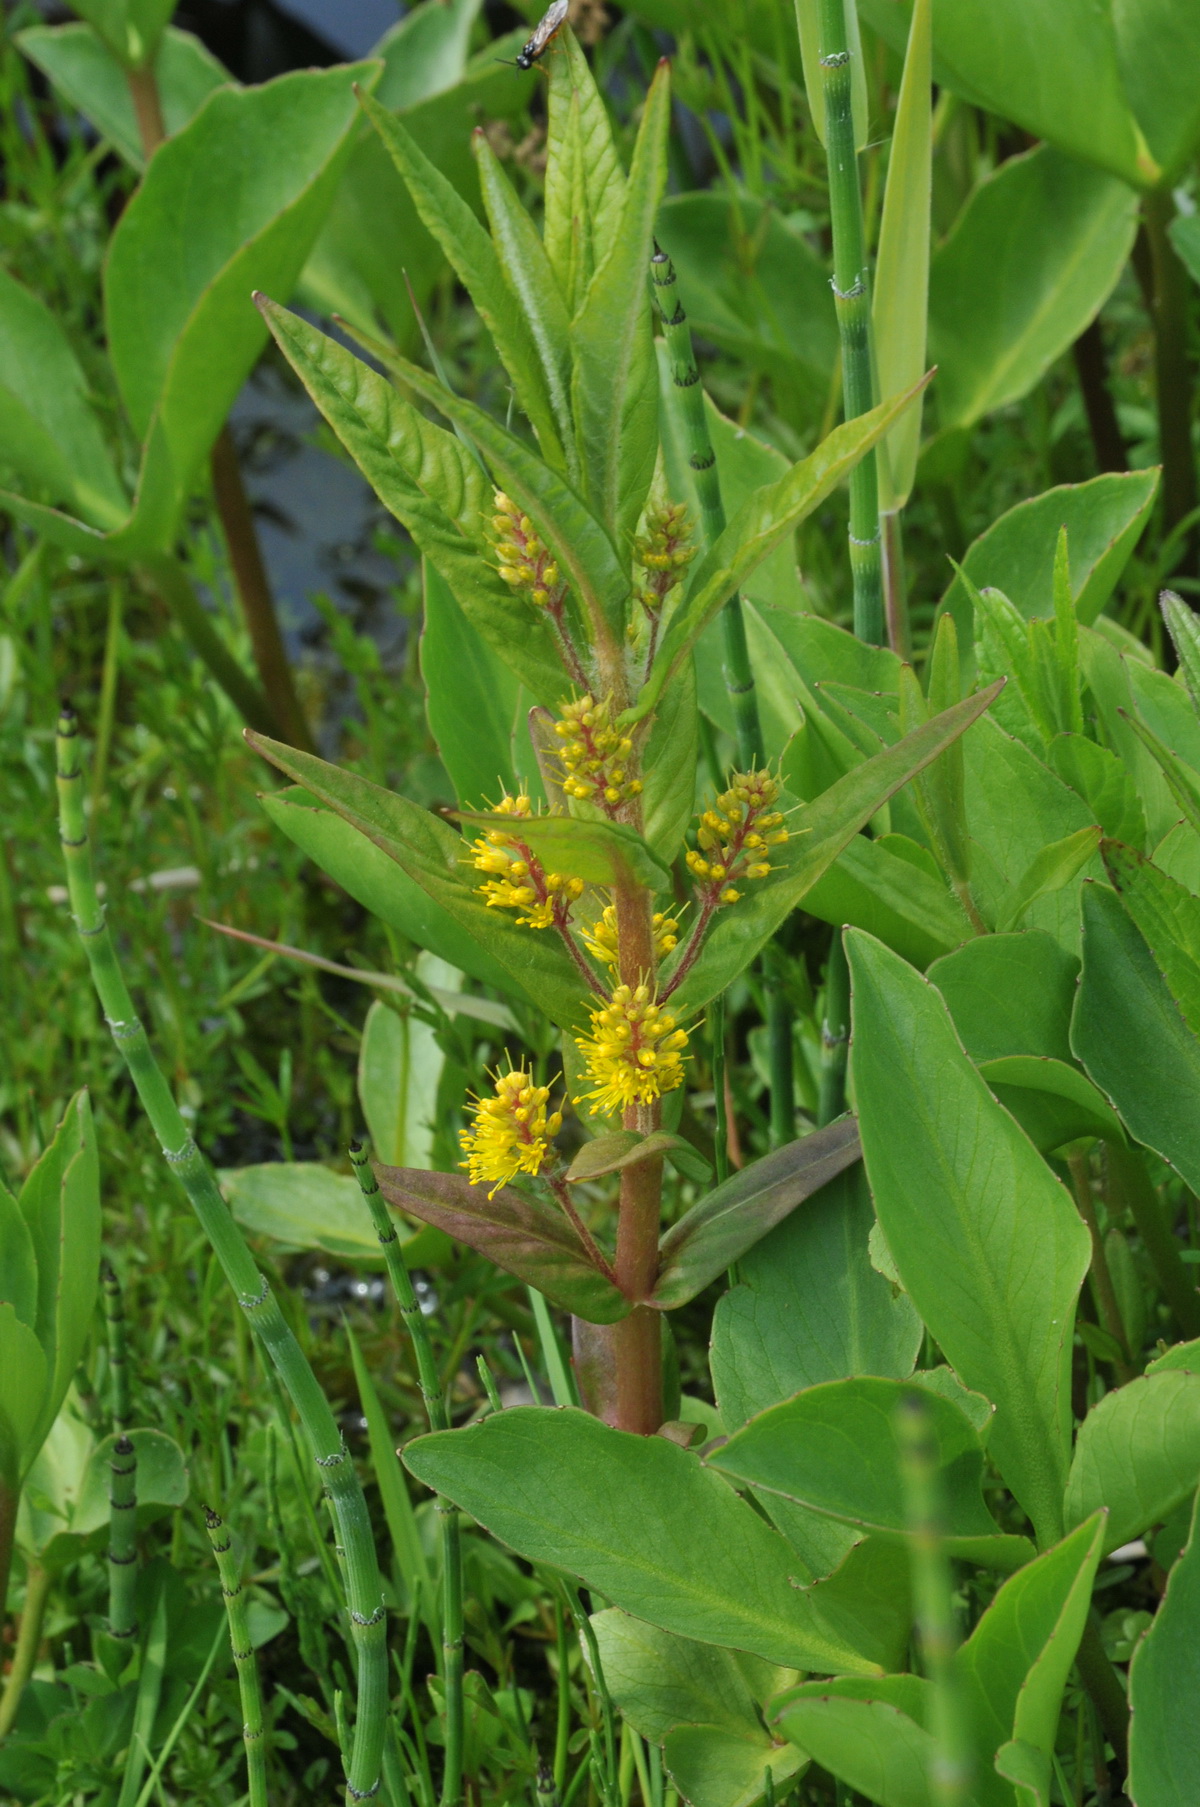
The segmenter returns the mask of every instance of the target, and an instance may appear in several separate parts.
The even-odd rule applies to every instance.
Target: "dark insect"
[[[535,30],[515,60],[515,66],[523,70],[529,70],[543,55],[565,22],[569,9],[569,0],[554,0]]]

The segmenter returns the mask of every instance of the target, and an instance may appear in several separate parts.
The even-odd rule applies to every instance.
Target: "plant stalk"
[[[1125,472],[1128,468],[1128,457],[1109,381],[1107,357],[1100,317],[1096,316],[1086,327],[1073,344],[1073,355],[1099,472]]]
[[[77,720],[66,710],[58,723],[57,761],[60,825],[71,907],[105,1017],[170,1168],[183,1187],[241,1309],[292,1400],[329,1497],[345,1562],[347,1602],[358,1669],[358,1709],[347,1782],[349,1800],[369,1799],[378,1784],[388,1704],[388,1680],[385,1613],[373,1535],[363,1490],[329,1405],[270,1288],[237,1230],[212,1170],[192,1140],[135,1012],[96,892],[84,807]]]
[[[188,638],[192,648],[248,726],[274,737],[283,733],[266,698],[229,651],[201,603],[184,568],[174,557],[165,554],[144,558],[136,569],[142,585],[156,594]]]
[[[123,1433],[116,1439],[110,1464],[110,1530],[107,1557],[109,1576],[109,1634],[114,1640],[129,1643],[136,1639],[139,1629],[134,1607],[137,1578],[136,1520],[137,1504],[137,1459],[135,1446],[129,1436]]]
[[[167,135],[155,70],[149,63],[140,68],[125,70],[126,80],[133,105],[140,138],[147,163]]]
[[[102,1278],[107,1337],[112,1421],[114,1430],[121,1434],[130,1426],[131,1416],[126,1327],[122,1288],[112,1265],[106,1261],[102,1265]]]
[[[35,1667],[51,1580],[49,1572],[35,1563],[29,1567],[26,1579],[26,1597],[11,1665],[0,1701],[0,1742],[6,1737],[15,1720],[26,1685]]]
[[[463,1684],[464,1655],[462,1558],[458,1516],[451,1501],[435,1495],[442,1556],[442,1643],[446,1738],[441,1807],[456,1807],[461,1797],[464,1736],[464,1707]],[[431,1431],[450,1429],[450,1419],[427,1326],[401,1248],[398,1232],[388,1213],[365,1147],[357,1141],[350,1149],[351,1161],[383,1251],[389,1278],[413,1346],[421,1392]]]
[[[249,1807],[267,1807],[266,1743],[262,1693],[256,1657],[249,1630],[246,1602],[238,1563],[233,1553],[231,1536],[222,1518],[213,1510],[205,1508],[206,1528],[216,1561],[228,1621],[231,1645],[238,1681],[242,1712]]]
[[[97,741],[92,780],[93,815],[98,800],[104,789],[115,721],[115,710],[120,658],[120,649],[123,609],[123,575],[110,577],[109,598],[97,730]]]
[[[826,141],[834,267],[833,286],[842,352],[844,411],[847,421],[869,412],[874,402],[870,326],[870,294],[852,106],[852,53],[848,40],[844,0],[821,0],[820,57],[826,113]],[[851,473],[849,542],[854,602],[854,632],[858,638],[879,646],[885,640],[876,453],[871,449]]]
[[[1134,1378],[1127,1336],[1108,1262],[1095,1204],[1087,1155],[1073,1154],[1068,1159],[1078,1210],[1089,1234],[1092,1249],[1090,1277],[1094,1301],[1103,1327],[1117,1345],[1121,1355],[1113,1363],[1119,1384],[1123,1385]]]
[[[1091,1608],[1076,1657],[1077,1668],[1095,1707],[1104,1733],[1112,1747],[1122,1773],[1128,1766],[1129,1707],[1124,1683],[1104,1650],[1098,1615]]]
[[[1155,331],[1155,370],[1160,449],[1163,466],[1163,527],[1168,534],[1197,506],[1197,482],[1191,435],[1193,374],[1188,351],[1189,279],[1167,235],[1176,208],[1170,191],[1159,187],[1145,196],[1144,214],[1153,280],[1152,312]]]

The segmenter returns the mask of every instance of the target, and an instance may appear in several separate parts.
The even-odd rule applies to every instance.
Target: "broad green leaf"
[[[552,815],[525,818],[515,825],[512,816],[462,810],[460,817],[474,836],[496,827],[516,836],[534,852],[548,870],[578,876],[588,885],[611,886],[623,883],[639,883],[653,890],[662,889],[670,878],[669,868],[656,856],[634,829],[603,819],[594,820]]]
[[[852,1696],[841,1682],[831,1685],[807,1684],[782,1696],[772,1707],[771,1722],[832,1773],[881,1807],[937,1807],[929,1780],[937,1746],[922,1724],[886,1697]],[[911,1682],[914,1690],[929,1688],[915,1677],[887,1677],[888,1683]]]
[[[1183,1370],[1192,1373],[1200,1374],[1200,1339],[1189,1341],[1171,1346],[1147,1364],[1146,1373],[1150,1375],[1165,1371]]]
[[[922,970],[972,937],[975,931],[942,877],[894,851],[898,837],[886,836],[876,840],[857,835],[804,899],[805,911],[838,928],[848,924],[868,931]]]
[[[667,862],[675,861],[694,816],[699,737],[699,717],[694,670],[687,662],[659,703],[643,755],[643,804],[645,840],[657,856]]]
[[[897,655],[887,648],[877,648],[858,640],[853,634],[816,615],[797,613],[784,624],[773,619],[774,630],[799,673],[810,686],[819,683],[840,683],[867,692],[897,693],[901,663]]]
[[[523,691],[515,675],[475,629],[437,568],[426,558],[423,568],[424,606],[420,648],[421,673],[426,687],[426,714],[440,754],[461,806],[480,809],[495,805],[504,793],[516,795],[530,779],[528,770],[518,779],[514,769],[515,748],[525,724],[519,715]],[[533,763],[532,746],[528,743],[528,765]]]
[[[1106,836],[1140,850],[1144,850],[1147,837],[1145,816],[1132,775],[1124,762],[1109,749],[1076,733],[1066,733],[1055,737],[1048,749],[1049,763],[1059,776],[1082,797]]]
[[[708,1464],[741,1483],[767,1491],[885,1539],[907,1540],[908,1517],[896,1419],[899,1407],[911,1389],[908,1381],[860,1376],[811,1386],[790,1399],[761,1412],[708,1458]],[[1018,1567],[1032,1553],[1026,1539],[1003,1536],[983,1501],[984,1449],[977,1432],[962,1411],[947,1397],[930,1392],[926,1401],[930,1433],[935,1449],[947,1548],[963,1558],[1004,1568]]]
[[[1129,1787],[1139,1807],[1174,1807],[1195,1797],[1200,1785],[1200,1722],[1193,1708],[1200,1682],[1200,1646],[1195,1633],[1200,1614],[1200,1495],[1186,1547],[1168,1577],[1166,1593],[1154,1621],[1135,1651],[1130,1670],[1131,1721]]]
[[[752,1249],[739,1262],[739,1282],[720,1298],[713,1319],[710,1360],[715,1393],[727,1431],[733,1431],[765,1408],[819,1383],[865,1374],[904,1379],[911,1371],[920,1349],[924,1329],[907,1295],[895,1291],[869,1263],[868,1236],[874,1217],[863,1169],[858,1165],[824,1187]]]
[[[860,1157],[857,1130],[853,1118],[845,1118],[767,1155],[730,1176],[676,1222],[661,1239],[659,1276],[650,1302],[664,1310],[675,1309],[695,1296],[807,1199]]]
[[[574,432],[569,393],[570,369],[570,318],[542,240],[526,208],[522,204],[483,130],[477,128],[471,138],[495,254],[506,282],[521,309],[536,350],[561,443],[569,459],[574,453]]]
[[[1085,0],[1058,0],[1049,8],[1037,0],[957,0],[953,7],[935,7],[934,73],[938,86],[951,88],[969,102],[999,114],[1065,150],[1131,181],[1152,184],[1160,173],[1139,137],[1124,89],[1110,10]],[[904,51],[912,0],[860,0],[861,15],[899,51]]]
[[[381,500],[410,533],[480,635],[542,703],[555,704],[568,686],[548,622],[527,601],[512,594],[492,563],[483,533],[493,505],[492,489],[476,461],[456,437],[425,418],[375,372],[332,339],[262,297],[258,303],[277,342],[338,437]]]
[[[785,1541],[696,1458],[663,1437],[634,1437],[575,1409],[513,1408],[468,1429],[418,1439],[404,1449],[405,1466],[427,1485],[447,1496],[523,1557],[567,1570],[624,1610],[678,1635],[745,1651],[786,1666],[858,1674],[873,1673],[873,1667],[826,1629],[818,1606],[791,1586],[793,1564]]]
[[[763,1735],[757,1704],[783,1685],[786,1672],[740,1652],[675,1636],[625,1612],[609,1608],[592,1616],[606,1687],[624,1717],[643,1737],[658,1742],[677,1725],[703,1724],[746,1735]]]
[[[357,1081],[359,1095],[374,1153],[390,1166],[426,1166],[431,1163],[439,1084],[445,1061],[433,1029],[413,1013],[403,1015],[378,999],[367,1013],[360,1046]],[[461,975],[426,953],[418,963],[418,976],[425,982],[449,990]]]
[[[614,1323],[629,1314],[631,1304],[592,1262],[572,1224],[558,1207],[502,1186],[489,1194],[485,1184],[472,1185],[463,1174],[443,1174],[379,1165],[376,1170],[382,1192],[391,1207],[418,1218],[477,1251],[566,1310],[590,1323]]]
[[[38,1296],[38,1267],[30,1229],[16,1200],[0,1181],[0,1302],[11,1305],[19,1322],[32,1328],[36,1320]]]
[[[1129,916],[1145,940],[1187,1025],[1194,1034],[1200,1034],[1200,900],[1152,863],[1128,848],[1106,841],[1103,851],[1107,873]]]
[[[111,1465],[116,1437],[110,1435],[97,1444],[90,1430],[70,1411],[61,1414],[28,1478],[26,1495],[36,1497],[37,1505],[23,1503],[17,1538],[27,1555],[53,1573],[60,1573],[89,1553],[98,1555],[108,1543],[111,1515]],[[139,1531],[187,1501],[191,1482],[182,1449],[170,1436],[154,1428],[135,1428],[129,1432],[137,1456],[136,1519]]]
[[[932,112],[932,0],[915,0],[898,99],[881,216],[872,299],[872,321],[879,386],[884,395],[906,390],[919,380],[927,365],[926,352],[931,223],[933,129]],[[911,492],[919,453],[922,408],[919,402],[895,427],[880,449],[881,507],[891,511],[903,507]]]
[[[1104,1540],[1105,1551],[1115,1549],[1162,1520],[1200,1484],[1200,1375],[1182,1370],[1165,1370],[1135,1379],[1107,1396],[1089,1412],[1080,1429],[1066,1493],[1065,1509],[1068,1523],[1078,1523],[1102,1506],[1109,1514]]]
[[[89,525],[104,530],[119,526],[129,515],[129,503],[117,476],[87,394],[87,381],[62,328],[42,301],[0,269],[0,461],[36,491],[77,511]]]
[[[122,66],[88,24],[73,23],[57,27],[33,26],[17,34],[16,41],[24,54],[47,76],[59,94],[86,117],[132,167],[141,171],[146,160],[128,84]],[[154,74],[168,137],[185,127],[211,92],[219,86],[237,85],[227,71],[192,34],[169,27],[161,39],[154,61]]]
[[[328,807],[312,807],[312,799],[303,793],[285,791],[263,795],[260,800],[268,817],[358,902],[411,941],[482,982],[510,994],[529,996],[508,971],[388,855]]]
[[[1087,1135],[1123,1142],[1123,1126],[1099,1090],[1072,1064],[1042,1055],[1015,1054],[978,1062],[978,1070],[997,1098],[1014,1117],[1039,1150],[1046,1152]]]
[[[667,177],[667,138],[670,122],[670,64],[662,59],[645,99],[621,219],[613,238],[600,256],[602,241],[597,241],[598,267],[569,330],[573,365],[571,393],[584,495],[617,544],[623,547],[635,531],[652,482],[658,448],[658,388],[649,292],[644,278],[654,246],[654,223]]]
[[[1043,930],[1028,930],[1020,934],[980,936],[933,965],[926,976],[941,991],[966,1051],[977,1063],[1016,1055],[1035,1055],[1066,1062],[1071,1059],[1069,1030],[1080,964]]]
[[[569,315],[573,317],[582,305],[597,264],[614,240],[624,207],[626,180],[616,151],[606,106],[574,34],[568,28],[560,35],[560,47],[550,56],[544,237],[547,256],[554,271]]]
[[[770,1772],[772,1787],[783,1788],[808,1766],[809,1757],[791,1744],[775,1745],[763,1731],[756,1736],[736,1733],[720,1727],[699,1724],[681,1726],[668,1733],[663,1745],[663,1761],[668,1772],[690,1807],[754,1807],[766,1797],[766,1771]]]
[[[1041,849],[1007,895],[997,917],[996,932],[1004,933],[1020,926],[1031,906],[1041,898],[1070,884],[1089,863],[1099,847],[1101,832],[1098,826],[1082,828]]]
[[[824,82],[820,59],[821,39],[821,0],[795,0],[795,11],[805,88],[814,130],[823,145],[826,141]],[[846,40],[851,56],[851,101],[856,151],[862,151],[869,140],[869,103],[857,7],[850,0],[845,5]]]
[[[1096,1569],[1102,1553],[1105,1525],[1103,1515],[1094,1515],[1007,1580],[953,1661],[978,1757],[980,1780],[989,1779],[994,1752],[1014,1736],[1042,1752],[1047,1762],[1053,1752],[1062,1696],[1086,1621]]]
[[[516,398],[536,434],[543,457],[558,471],[566,468],[561,410],[556,414],[532,332],[517,299],[508,284],[492,241],[452,182],[436,168],[397,117],[366,92],[361,97],[362,106],[405,181],[422,222],[433,235],[468,292],[512,381]]]
[[[1050,1807],[1051,1763],[1045,1754],[1026,1742],[1019,1740],[1009,1740],[997,1750],[994,1766],[998,1774],[1016,1786],[1018,1807]]]
[[[936,387],[940,425],[968,424],[1027,393],[1095,315],[1113,289],[1129,255],[1137,225],[1137,195],[1124,183],[1045,144],[1006,162],[979,186],[931,263],[929,303],[930,348],[939,373]]]
[[[773,396],[789,420],[810,431],[820,419],[828,389],[828,375],[838,355],[837,321],[826,266],[816,257],[803,233],[762,200],[740,191],[735,197],[716,189],[668,196],[660,210],[657,235],[676,267],[680,297],[693,332],[771,379]],[[741,498],[727,495],[728,475],[714,434],[727,514],[732,514]],[[673,482],[672,494],[689,499]]]
[[[494,957],[562,1028],[578,1028],[584,1009],[580,976],[555,934],[519,926],[499,911],[492,911],[471,883],[467,844],[447,824],[402,797],[322,761],[256,735],[248,735],[251,745],[372,841],[422,887],[432,899]],[[471,971],[470,961],[453,961]]]
[[[46,1386],[41,1413],[32,1433],[33,1453],[47,1434],[72,1380],[89,1335],[98,1286],[101,1224],[99,1161],[88,1093],[80,1090],[70,1102],[51,1142],[26,1179],[17,1202],[30,1234],[37,1266],[38,1292],[34,1328],[46,1360]]]
[[[235,1218],[254,1234],[268,1237],[285,1248],[323,1251],[346,1260],[381,1261],[378,1236],[356,1180],[317,1162],[275,1162],[221,1171],[219,1177],[223,1193]],[[433,1257],[447,1245],[423,1230],[407,1238],[406,1257]]]
[[[940,1348],[963,1381],[997,1405],[989,1452],[1032,1521],[1042,1544],[1059,1536],[1070,1437],[1070,1368],[1075,1302],[1089,1263],[1090,1240],[1070,1198],[1005,1111],[997,1104],[962,1049],[939,993],[895,956],[856,930],[847,934],[853,992],[852,1069],[867,1171],[880,1223],[902,1282]]]
[[[1093,1081],[1108,1098],[1133,1136],[1166,1159],[1193,1188],[1200,1187],[1200,1042],[1187,1025],[1147,945],[1114,892],[1091,882],[1083,888],[1083,970],[1072,1023],[1072,1048]]]
[[[916,399],[915,390],[887,401],[874,410],[836,428],[809,457],[792,466],[786,475],[754,492],[733,515],[724,533],[698,564],[685,597],[672,618],[651,673],[628,720],[639,719],[650,711],[710,619],[772,550],[821,503]]]
[[[137,1461],[137,1494],[139,1510],[143,1507],[176,1507],[186,1503],[189,1491],[189,1475],[183,1451],[172,1437],[155,1428],[136,1428],[128,1433],[133,1442]],[[110,1519],[111,1463],[117,1438],[115,1434],[106,1437],[98,1443],[90,1456],[70,1522],[72,1536],[88,1536],[98,1530],[107,1531]]]
[[[358,115],[351,84],[374,78],[376,64],[294,72],[256,89],[216,89],[187,128],[161,146],[111,240],[106,268],[105,321],[114,372],[135,431],[144,436],[157,415],[177,495],[184,497],[265,341],[265,327],[248,302],[255,287],[289,293],[313,244],[349,151]]]
[[[780,1496],[754,1489],[756,1499],[795,1548],[816,1553],[814,1535],[819,1529],[831,1543],[830,1532],[853,1542],[832,1566],[828,1560],[820,1564],[808,1589],[819,1602],[827,1618],[855,1648],[888,1671],[901,1666],[907,1658],[913,1626],[911,1566],[908,1550],[897,1542],[873,1536],[861,1538],[845,1524],[798,1506]],[[803,1527],[802,1541],[796,1534]]]
[[[6,1379],[0,1401],[0,1480],[10,1495],[15,1496],[28,1469],[40,1450],[44,1435],[36,1435],[44,1418],[49,1376],[46,1356],[33,1329],[19,1318],[10,1302],[0,1302],[0,1359]]]
[[[161,36],[174,10],[174,0],[77,0],[74,9],[93,27],[123,65],[136,70],[153,59]]]
[[[1200,138],[1200,97],[1191,76],[1200,60],[1200,18],[1190,0],[1113,0],[1112,12],[1120,70],[1128,101],[1154,157],[1168,178],[1177,173]]]
[[[998,692],[994,685],[918,728],[904,740],[859,765],[789,821],[790,840],[765,880],[756,882],[739,904],[719,910],[699,958],[674,997],[681,1012],[696,1009],[720,992],[741,972],[857,833],[881,806],[985,711]]]

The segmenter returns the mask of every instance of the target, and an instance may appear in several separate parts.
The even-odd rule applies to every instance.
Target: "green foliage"
[[[1137,1648],[1129,1679],[1134,1717],[1130,1748],[1130,1782],[1145,1807],[1165,1807],[1193,1787],[1200,1770],[1200,1746],[1185,1707],[1198,1665],[1194,1629],[1196,1602],[1197,1543],[1194,1517],[1185,1550],[1171,1572],[1166,1596],[1155,1621]]]

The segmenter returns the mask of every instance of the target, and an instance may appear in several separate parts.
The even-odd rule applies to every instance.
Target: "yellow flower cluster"
[[[508,496],[498,490],[494,494],[495,514],[491,521],[497,538],[494,544],[499,560],[499,576],[513,589],[525,591],[536,606],[543,608],[560,599],[557,594],[560,583],[559,570],[550,553],[537,536],[532,522]]]
[[[472,863],[476,869],[490,875],[479,888],[489,907],[522,911],[516,922],[536,928],[566,925],[571,903],[580,897],[585,887],[581,879],[545,871],[543,864],[518,834],[492,827],[472,844]],[[495,812],[518,820],[533,816],[530,798],[523,794],[516,797],[503,796]]]
[[[563,789],[570,798],[595,801],[610,814],[623,803],[639,795],[643,787],[640,780],[628,777],[626,763],[632,752],[632,741],[613,725],[611,698],[597,701],[589,694],[562,705],[562,719],[554,726],[561,743],[557,753],[564,771]]]
[[[471,1185],[492,1183],[490,1195],[521,1173],[537,1175],[551,1154],[551,1142],[563,1124],[561,1111],[547,1116],[548,1088],[534,1085],[529,1075],[519,1070],[498,1076],[494,1097],[480,1100],[473,1106],[474,1120],[470,1128],[460,1133],[460,1144],[468,1159],[459,1164],[467,1169]]]
[[[636,591],[643,607],[652,615],[661,607],[666,597],[681,580],[682,574],[695,555],[695,548],[690,543],[690,528],[686,506],[669,502],[650,509],[645,518],[645,532],[635,539],[635,557],[647,576],[647,582]]]
[[[596,1107],[595,1114],[611,1115],[637,1104],[645,1104],[679,1087],[683,1080],[682,1051],[687,1047],[687,1036],[653,999],[650,988],[643,984],[634,989],[622,984],[615,989],[608,1004],[591,1014],[591,1035],[576,1038],[595,1089],[585,1095]]]
[[[765,878],[772,869],[766,854],[771,847],[785,845],[789,838],[781,813],[771,809],[780,792],[779,780],[766,771],[753,771],[733,776],[729,789],[716,799],[715,806],[701,815],[698,832],[699,851],[688,851],[687,866],[708,890],[715,891],[717,903],[732,904],[741,896],[734,882]]]
[[[619,956],[615,906],[609,905],[593,926],[582,930],[583,938],[588,951],[602,964],[613,968],[617,967]],[[679,921],[657,911],[651,920],[657,957],[661,960],[678,945]]]

